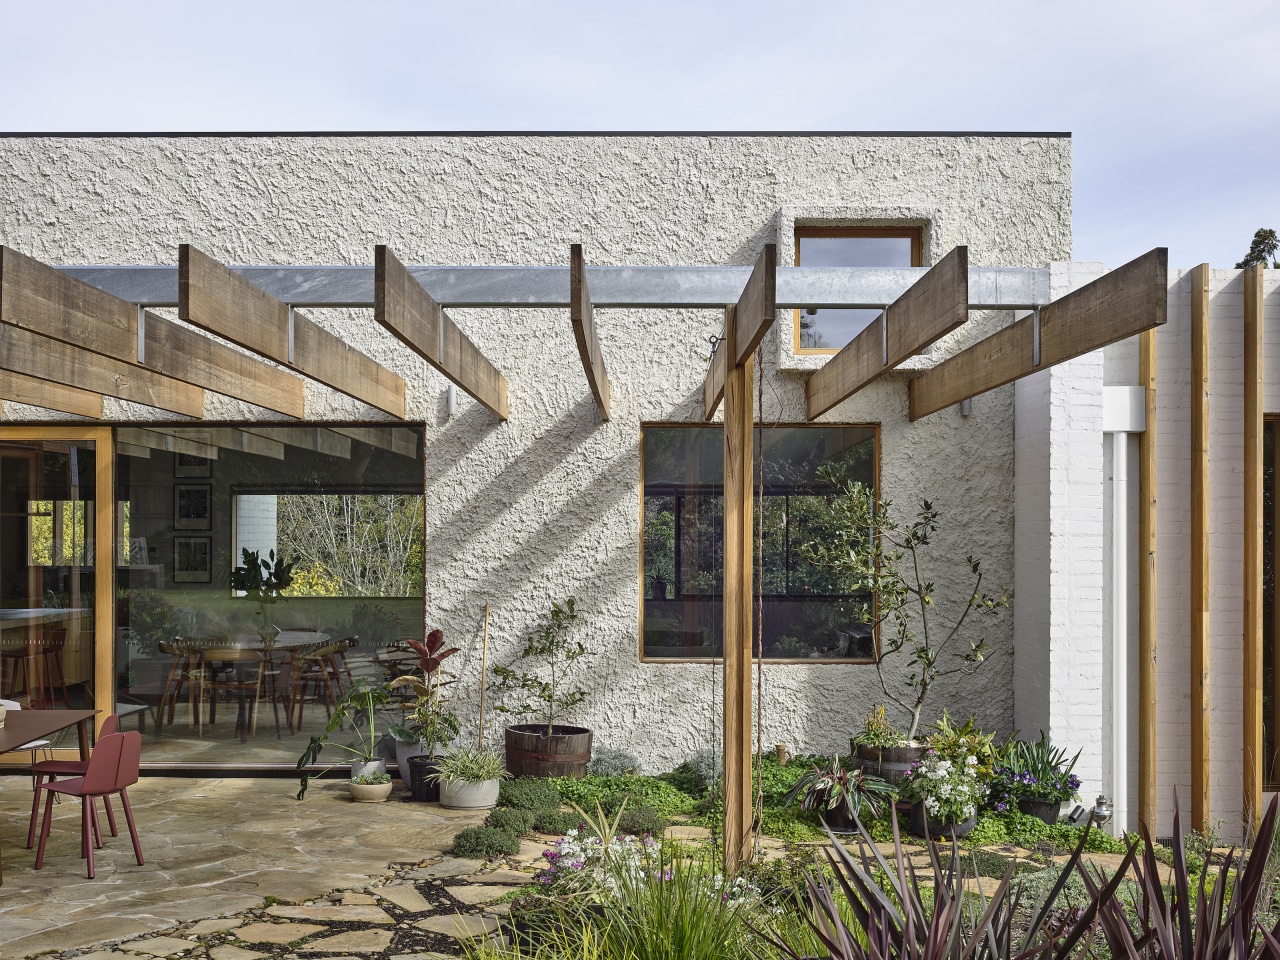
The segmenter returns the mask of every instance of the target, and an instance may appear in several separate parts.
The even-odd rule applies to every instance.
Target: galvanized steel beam
[[[718,308],[736,302],[753,268],[732,266],[595,266],[586,268],[593,304],[599,308]],[[569,269],[561,266],[419,266],[407,268],[444,308],[514,307],[569,308]],[[927,272],[927,268],[850,268],[778,267],[776,274],[777,308],[881,308],[897,299]],[[284,303],[297,307],[374,307],[374,271],[372,266],[237,266],[229,268]],[[154,308],[178,305],[178,268],[167,266],[63,266],[58,269],[131,303]],[[1029,309],[1049,303],[1048,268],[1008,268],[976,267],[969,269],[969,309]]]

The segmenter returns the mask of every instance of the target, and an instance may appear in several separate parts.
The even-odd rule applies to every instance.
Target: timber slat
[[[1156,601],[1156,537],[1157,503],[1156,499],[1157,415],[1156,403],[1157,341],[1155,330],[1148,330],[1139,335],[1139,380],[1145,389],[1145,429],[1139,436],[1140,507],[1139,516],[1139,710],[1138,750],[1139,758],[1139,821],[1151,825],[1156,823],[1158,795],[1157,790],[1157,649],[1158,609]]]
[[[602,354],[594,319],[593,308],[587,281],[584,255],[580,244],[572,244],[571,249],[570,292],[570,316],[579,353],[592,395],[600,412],[602,420],[607,422],[610,418],[610,396],[608,375]]]
[[[508,419],[507,383],[505,378],[441,308],[385,244],[375,246],[375,320],[460,388],[504,421]]]
[[[1263,266],[1255,265],[1244,270],[1244,423],[1244,544],[1243,585],[1244,589],[1243,674],[1242,678],[1244,747],[1243,784],[1246,822],[1256,825],[1262,817],[1264,668],[1263,550],[1264,513],[1263,318]]]
[[[101,420],[103,412],[103,398],[100,394],[6,370],[0,370],[0,399],[32,405],[65,413]]]
[[[727,357],[729,353],[728,336],[732,326],[734,306],[725,307],[725,317],[720,341],[713,354],[707,376],[704,382],[704,417],[708,422],[712,419],[724,395],[725,381],[727,370]]]
[[[1034,362],[1034,316],[1024,318],[945,361],[909,382],[910,417],[913,421],[1034,372],[1084,354],[1167,322],[1167,248],[1156,248],[1050,304],[1040,311],[1040,359]]]
[[[755,264],[751,274],[736,304],[732,305],[733,321],[730,326],[727,310],[724,336],[714,354],[704,385],[704,415],[706,420],[711,420],[724,394],[724,383],[732,365],[740,365],[750,358],[776,318],[776,244],[766,244]]]
[[[301,379],[154,314],[145,313],[142,357],[138,349],[138,308],[39,261],[0,246],[0,320],[53,339],[129,364],[136,364],[173,379],[238,398],[293,417],[302,417],[303,388]]]
[[[406,409],[404,380],[295,310],[293,314],[293,351],[290,357],[290,312],[288,306],[188,243],[179,246],[179,317],[186,321],[401,419]]]
[[[1190,407],[1191,459],[1189,635],[1191,678],[1191,804],[1193,828],[1200,829],[1208,823],[1211,807],[1210,774],[1210,685],[1209,608],[1210,599],[1209,536],[1209,298],[1210,268],[1206,262],[1190,270],[1192,327],[1191,346],[1191,388]]]
[[[148,405],[186,416],[199,418],[203,415],[204,391],[200,388],[159,374],[133,364],[126,363],[7,324],[0,324],[0,368],[73,387]]]
[[[810,378],[806,386],[807,418],[813,420],[964,323],[968,314],[968,250],[964,245],[953,249]]]

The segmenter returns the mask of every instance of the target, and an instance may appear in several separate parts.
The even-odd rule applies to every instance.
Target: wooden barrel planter
[[[896,786],[911,767],[914,762],[922,757],[926,747],[894,747],[880,748],[861,745],[853,745],[856,756],[866,763],[867,772],[880,777],[889,783]]]
[[[591,757],[592,731],[582,727],[554,725],[550,737],[544,724],[523,724],[505,728],[506,769],[515,777],[556,777],[565,776],[580,779],[586,776],[588,763]]]

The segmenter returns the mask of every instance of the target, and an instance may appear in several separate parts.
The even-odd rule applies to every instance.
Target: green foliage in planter
[[[486,826],[464,828],[454,837],[453,852],[456,856],[488,860],[503,856],[512,856],[519,852],[520,838],[505,831]]]
[[[545,726],[548,735],[552,734],[554,725],[565,720],[564,714],[580,704],[588,695],[588,690],[581,688],[566,689],[566,672],[575,661],[587,655],[585,644],[572,638],[572,629],[578,618],[574,600],[571,596],[563,603],[553,602],[548,617],[541,627],[529,636],[513,665],[492,668],[496,678],[495,691],[498,698],[495,709],[516,719],[532,717]]]
[[[578,781],[572,778],[551,778],[564,801],[574,803],[587,810],[592,810],[598,804],[606,814],[611,814],[620,809],[623,801],[629,797],[632,804],[646,804],[654,808],[659,816],[667,818],[691,814],[696,804],[691,797],[659,778],[643,776],[603,777],[590,775]]]
[[[499,807],[490,812],[483,824],[486,827],[503,831],[518,838],[523,836],[531,830],[536,816],[534,811],[521,809]]]
[[[540,833],[557,836],[563,836],[571,830],[577,829],[581,824],[581,817],[578,813],[554,809],[537,811],[533,825],[533,829]]]
[[[535,811],[558,810],[562,802],[561,794],[553,780],[546,778],[521,777],[503,782],[500,787],[499,802],[504,806]]]
[[[379,785],[391,783],[391,778],[389,774],[383,773],[372,773],[355,776],[351,778],[351,783],[359,785]]]
[[[497,779],[502,780],[509,779],[510,775],[503,765],[503,759],[493,751],[475,747],[465,747],[437,760],[438,772],[427,775],[428,779],[435,780],[443,784],[460,783],[478,783]]]

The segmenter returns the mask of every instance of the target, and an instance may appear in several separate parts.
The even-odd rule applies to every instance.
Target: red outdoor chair
[[[51,832],[52,810],[55,794],[80,797],[82,805],[81,830],[81,854],[88,864],[87,877],[95,878],[94,847],[103,845],[97,816],[96,799],[115,793],[119,794],[129,828],[137,863],[143,865],[144,861],[126,789],[138,781],[141,752],[141,735],[136,730],[101,738],[94,750],[83,777],[45,784],[42,788],[47,796],[35,862],[35,869],[42,869],[47,839]]]
[[[59,776],[75,777],[85,775],[89,761],[79,760],[58,760],[50,759],[33,764],[32,770],[34,781],[33,801],[26,847],[30,849],[34,846],[36,830],[39,818],[39,809],[42,786],[46,776],[51,784]],[[117,733],[119,719],[117,714],[111,714],[104,719],[99,735],[99,739]],[[104,797],[104,803],[112,837],[118,835],[117,827],[109,797]]]

